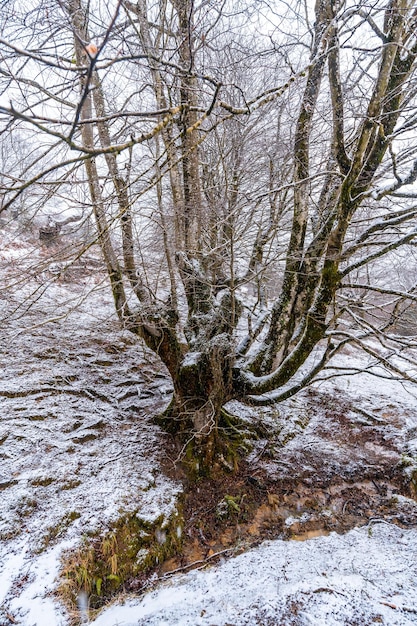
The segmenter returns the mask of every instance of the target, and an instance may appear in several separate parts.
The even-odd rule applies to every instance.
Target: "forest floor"
[[[48,263],[45,252],[10,235],[0,251],[2,293],[0,335],[0,626],[63,626],[87,622],[96,626],[170,625],[262,626],[357,624],[411,625],[417,623],[417,513],[416,490],[417,464],[417,388],[389,377],[388,373],[352,351],[340,357],[339,365],[366,371],[353,377],[341,376],[317,383],[301,394],[276,407],[254,410],[233,402],[227,407],[244,421],[257,422],[258,439],[250,439],[238,472],[190,485],[180,467],[181,450],[153,422],[153,416],[168,404],[172,387],[169,377],[133,336],[118,329],[109,295],[98,269],[79,265],[66,270]],[[163,545],[173,516],[178,517],[178,546],[143,574],[127,577],[113,604],[97,615],[80,596],[81,611],[70,610],[57,592],[70,556],[116,527],[121,518],[138,518]]]

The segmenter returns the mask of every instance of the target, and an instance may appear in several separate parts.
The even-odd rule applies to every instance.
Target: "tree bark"
[[[164,414],[157,421],[177,437],[183,446],[182,456],[192,473],[200,475],[210,475],[220,466],[233,468],[237,460],[235,451],[230,444],[233,439],[225,426],[223,419],[223,407],[234,395],[232,378],[234,361],[232,350],[226,336],[215,336],[203,352],[189,352],[182,361],[176,376],[173,377],[174,391],[173,399]]]
[[[122,272],[110,238],[110,226],[106,216],[95,158],[91,157],[85,161],[85,165],[93,210],[98,232],[98,240],[106,265],[110,281],[117,314],[122,323],[130,314],[123,283]],[[86,16],[79,0],[70,0],[68,7],[71,22],[74,34],[74,42],[77,65],[88,67],[88,57],[83,42],[87,42]],[[92,119],[93,114],[93,101],[88,82],[88,71],[81,78],[80,85],[82,95],[84,99],[80,113],[80,121]],[[92,123],[81,124],[81,133],[83,145],[90,150],[94,150],[94,127]]]

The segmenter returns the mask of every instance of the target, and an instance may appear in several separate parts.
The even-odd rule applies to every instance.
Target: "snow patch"
[[[272,623],[285,624],[290,605],[297,616],[297,625],[333,626],[352,623],[367,623],[377,617],[386,625],[410,626],[416,623],[417,588],[415,584],[417,565],[415,558],[417,547],[417,531],[400,529],[388,524],[378,524],[350,532],[341,537],[335,533],[306,542],[278,541],[265,542],[257,548],[204,571],[194,571],[164,583],[160,588],[123,604],[117,604],[105,611],[90,626],[192,626],[224,626],[227,622],[237,626]]]

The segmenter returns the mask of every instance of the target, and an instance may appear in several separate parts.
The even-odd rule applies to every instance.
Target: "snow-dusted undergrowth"
[[[169,399],[170,383],[165,374],[156,372],[155,365],[133,337],[120,331],[114,318],[111,297],[93,277],[87,275],[76,285],[60,281],[53,283],[44,291],[48,276],[4,292],[1,308],[0,403],[0,624],[18,623],[27,626],[52,626],[66,623],[67,619],[50,593],[55,588],[62,550],[75,545],[89,532],[98,533],[125,512],[136,512],[143,521],[153,522],[163,514],[167,519],[175,509],[177,495],[182,487],[166,478],[160,468],[164,436],[150,421],[154,412],[163,408]],[[16,282],[17,273],[4,252],[3,282]],[[26,296],[35,293],[36,303],[22,316]],[[21,256],[28,253],[24,248],[17,248]],[[74,302],[80,303],[75,310],[71,310]]]
[[[56,282],[42,295],[49,273],[5,291],[1,306],[0,405],[0,626],[66,626],[69,617],[54,596],[63,550],[78,545],[87,532],[101,532],[123,512],[134,512],[148,522],[172,513],[182,486],[165,477],[160,464],[167,461],[164,451],[164,436],[150,420],[154,412],[164,407],[169,399],[170,382],[130,334],[119,331],[109,295],[91,275],[75,283]],[[384,623],[388,626],[417,624],[417,596],[416,577],[417,531],[375,521],[362,528],[303,542],[273,540],[209,569],[172,578],[146,594],[108,608],[92,623],[96,626],[272,625],[324,626]],[[294,460],[303,459],[306,484],[317,471],[317,462],[326,467],[328,477],[356,477],[369,463],[378,471],[405,455],[417,456],[417,407],[413,387],[363,374],[319,383],[318,396],[334,398],[337,405],[327,412],[306,395],[290,400],[279,409],[283,426],[276,436],[277,458],[260,460],[256,445],[251,456],[270,475],[290,478]],[[23,246],[2,250],[4,283],[16,281],[16,264],[24,253],[33,261]],[[337,413],[346,402],[346,439],[326,440],[326,433],[335,430]],[[13,312],[39,287],[37,302],[21,317]],[[355,437],[364,423],[370,434],[362,448],[355,449]],[[339,361],[340,366],[363,367],[364,363],[351,354]],[[274,410],[264,413],[265,424],[275,421]]]
[[[370,527],[351,531],[342,537],[336,534],[304,542],[280,541],[265,542],[259,547],[206,571],[195,571],[162,585],[159,589],[149,593],[141,600],[132,600],[123,605],[115,605],[103,613],[91,626],[224,626],[228,625],[239,626],[307,626],[366,625],[382,623],[392,626],[410,626],[417,623],[417,562],[415,557],[417,548],[417,532],[385,524],[376,524]]]

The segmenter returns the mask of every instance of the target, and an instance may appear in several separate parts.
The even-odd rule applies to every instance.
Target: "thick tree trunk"
[[[157,418],[158,423],[178,439],[182,447],[180,457],[192,475],[210,475],[219,470],[234,469],[236,464],[236,453],[234,449],[236,430],[225,422],[224,404],[233,397],[232,384],[232,375],[233,361],[231,357],[230,344],[221,336],[217,336],[210,344],[209,348],[203,352],[189,352],[183,360],[173,381],[174,385],[174,393],[172,401],[164,413]]]

